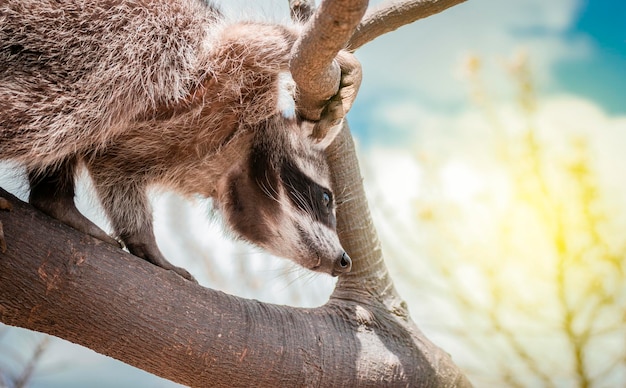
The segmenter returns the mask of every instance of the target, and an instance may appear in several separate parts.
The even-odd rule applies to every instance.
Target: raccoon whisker
[[[339,205],[346,204],[351,202],[356,198],[352,197],[343,197],[341,201],[337,201],[336,204]]]
[[[315,203],[315,199],[313,197],[312,192],[310,186],[308,189],[308,196],[309,200],[310,201],[306,202],[310,204]]]
[[[265,194],[271,199],[278,203],[279,203],[279,200],[272,191],[276,192],[274,190],[270,191],[270,190],[265,184],[265,183],[259,180],[256,180],[257,184],[264,194]]]
[[[298,281],[302,280],[307,284],[309,283],[318,276],[317,272],[308,271],[304,271],[300,268],[294,268],[288,272],[292,274],[296,275],[288,281],[285,285],[285,289],[294,285]]]
[[[264,175],[265,179],[266,183],[267,182],[269,187],[274,194],[275,194],[276,198],[278,198],[278,192],[270,183],[270,181],[267,170]]]
[[[298,192],[294,190],[292,192],[294,196],[298,201],[300,208],[306,212],[310,214],[314,211],[313,210],[308,201],[304,198],[303,194]]]
[[[313,211],[313,210],[310,205],[310,202],[307,201],[303,194],[304,193],[299,192],[290,182],[286,182],[285,185],[286,186],[290,189],[290,193],[291,193],[298,203],[298,206],[304,211],[312,215]]]

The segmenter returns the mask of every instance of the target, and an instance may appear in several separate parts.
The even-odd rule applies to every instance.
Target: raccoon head
[[[330,185],[330,175],[323,149],[333,140],[325,138],[323,142],[314,142],[303,129],[303,124],[294,119],[288,119],[279,114],[251,128],[254,133],[254,140],[248,156],[221,179],[219,186],[218,203],[227,224],[240,237],[278,256],[290,259],[310,270],[327,273],[336,276],[350,271],[352,264],[350,258],[341,245],[336,231],[335,200]],[[334,138],[336,130],[329,135]]]

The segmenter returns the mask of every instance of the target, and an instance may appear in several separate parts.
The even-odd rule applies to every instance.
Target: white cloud
[[[518,133],[527,128],[529,117],[515,104],[506,102],[494,104],[493,117],[489,118],[478,109],[467,109],[458,114],[443,114],[421,108],[418,104],[406,102],[387,109],[383,106],[373,112],[378,121],[392,123],[415,135],[409,145],[387,148],[376,145],[360,155],[370,194],[379,204],[384,203],[388,210],[397,215],[410,213],[409,204],[417,198],[428,169],[441,169],[444,186],[450,176],[456,179],[460,174],[473,181],[465,185],[464,191],[453,195],[471,196],[479,188],[485,186],[468,171],[479,170],[490,179],[495,179],[503,144],[508,141],[512,145]],[[623,194],[626,190],[626,152],[626,116],[612,117],[591,101],[567,95],[538,99],[537,109],[531,120],[537,139],[545,148],[546,165],[570,163],[575,149],[572,145],[580,138],[588,147],[589,159],[609,202],[623,207]],[[626,225],[626,220],[617,220]],[[437,195],[447,195],[443,192]]]

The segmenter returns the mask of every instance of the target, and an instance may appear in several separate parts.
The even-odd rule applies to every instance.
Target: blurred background
[[[364,68],[363,88],[348,118],[357,144],[370,205],[382,243],[386,262],[401,296],[407,301],[413,319],[429,338],[447,351],[477,387],[626,387],[626,5],[622,0],[473,0],[379,38],[356,52]],[[275,303],[309,307],[324,304],[335,284],[329,276],[312,274],[229,238],[207,201],[186,202],[171,193],[154,193],[157,240],[168,258],[191,271],[203,285],[240,296]],[[141,386],[167,387],[176,385],[62,340],[0,325],[0,387]],[[280,21],[288,19],[286,1],[223,1],[227,14]],[[28,191],[17,167],[4,165],[0,172],[0,185],[24,198]],[[107,227],[89,190],[89,179],[84,179],[78,195],[80,210]]]

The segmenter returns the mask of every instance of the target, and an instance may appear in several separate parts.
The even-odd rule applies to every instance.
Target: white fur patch
[[[291,74],[287,72],[283,72],[279,74],[278,81],[278,102],[277,106],[278,110],[282,113],[283,117],[290,119],[295,117],[295,98],[296,86],[294,81],[291,76]]]

